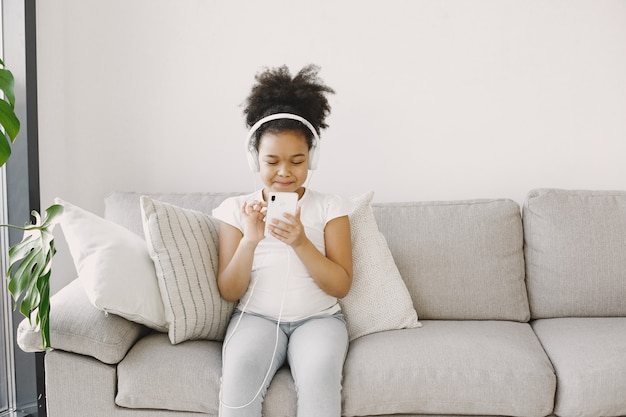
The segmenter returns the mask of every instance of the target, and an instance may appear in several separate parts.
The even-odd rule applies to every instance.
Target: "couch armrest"
[[[94,307],[89,301],[79,280],[75,279],[51,298],[50,325],[50,341],[52,348],[94,357],[102,362],[109,364],[119,363],[136,341],[149,332],[147,328],[141,325],[112,314],[108,314]],[[43,351],[40,329],[33,326],[28,319],[24,319],[19,325],[17,339],[19,347],[26,352]]]

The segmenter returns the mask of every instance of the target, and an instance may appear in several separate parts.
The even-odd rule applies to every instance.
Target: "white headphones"
[[[308,170],[316,170],[319,157],[319,153],[320,139],[315,129],[311,123],[303,117],[289,113],[277,113],[265,117],[256,122],[249,131],[245,141],[245,148],[249,166],[252,172],[259,172],[260,170],[258,150],[256,148],[253,139],[255,132],[264,124],[270,121],[281,119],[290,119],[299,121],[305,125],[311,132],[313,136],[313,141],[309,150]]]

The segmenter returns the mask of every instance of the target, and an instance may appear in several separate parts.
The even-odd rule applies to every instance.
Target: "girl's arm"
[[[238,228],[220,221],[219,234],[219,257],[217,282],[221,296],[228,301],[236,301],[244,295],[249,285],[255,249],[259,241],[263,239],[264,226],[262,209],[264,204],[257,202],[248,204],[244,203],[242,209],[248,232],[245,236]]]
[[[352,251],[349,216],[342,216],[329,221],[326,225],[324,233],[326,257],[319,251],[306,236],[300,221],[300,209],[299,207],[296,216],[284,215],[292,224],[288,225],[283,222],[274,223],[278,226],[272,229],[275,236],[291,246],[304,264],[313,278],[323,291],[332,296],[342,298],[346,296],[351,286],[353,273],[352,260]]]
[[[352,283],[353,272],[351,234],[350,229],[350,225],[348,216],[343,216],[329,221],[325,228],[325,239],[326,255],[325,257],[307,240],[312,248],[322,259],[318,262],[313,262],[313,272],[305,261],[305,264],[320,287],[328,294],[341,299],[347,295]],[[302,250],[300,257],[308,255]]]

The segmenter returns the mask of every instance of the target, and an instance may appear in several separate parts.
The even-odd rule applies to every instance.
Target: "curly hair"
[[[244,111],[248,128],[264,117],[277,113],[291,113],[302,117],[311,122],[319,136],[320,130],[328,127],[324,120],[332,110],[325,95],[334,93],[333,89],[324,84],[322,80],[318,77],[319,67],[314,65],[308,65],[303,68],[293,77],[286,66],[266,69],[255,76],[256,82],[246,100]],[[278,132],[292,130],[299,131],[306,137],[309,147],[311,147],[313,135],[308,128],[298,121],[289,119],[279,119],[265,123],[255,133],[255,139],[257,148],[261,136],[266,132]]]

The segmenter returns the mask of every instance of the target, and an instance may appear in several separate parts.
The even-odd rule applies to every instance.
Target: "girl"
[[[223,371],[220,398],[220,416],[261,416],[263,398],[274,375],[286,361],[289,365],[297,389],[297,417],[339,417],[341,413],[341,389],[342,371],[348,344],[347,330],[337,300],[347,294],[352,282],[352,255],[348,215],[352,209],[350,201],[333,195],[320,193],[304,187],[309,169],[315,169],[320,129],[326,128],[325,119],[331,110],[325,95],[334,91],[320,81],[315,66],[306,66],[294,78],[284,66],[259,73],[247,101],[244,112],[250,131],[246,145],[252,170],[259,172],[263,188],[251,194],[227,199],[212,213],[220,220],[218,285],[223,298],[233,301],[240,300],[229,325],[223,348]],[[298,206],[295,216],[287,214],[267,225],[270,235],[265,237],[265,216],[268,194],[273,191],[298,193]]]

